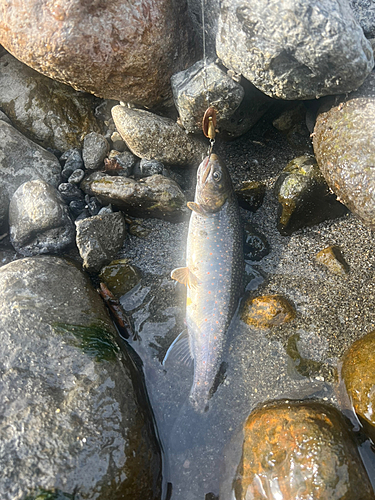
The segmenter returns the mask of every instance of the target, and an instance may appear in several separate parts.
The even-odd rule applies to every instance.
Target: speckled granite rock
[[[93,113],[94,98],[90,95],[77,92],[70,87],[52,80],[33,70],[10,55],[7,54],[0,58],[0,107],[8,116],[16,128],[32,140],[45,147],[49,147],[64,151],[80,146],[85,135],[92,131],[100,132],[100,127]]]
[[[9,207],[9,221],[11,242],[15,249],[24,256],[29,256],[47,253],[57,253],[74,242],[75,234],[74,225],[69,215],[68,208],[55,188],[42,180],[33,180],[22,184],[13,195]]]
[[[110,176],[99,172],[95,172],[84,179],[81,184],[81,188],[90,195],[96,196],[103,205],[112,204],[130,215],[142,217],[155,217],[175,221],[183,219],[188,215],[189,211],[186,206],[186,200],[185,196],[176,182],[171,179],[158,174],[137,181],[133,179],[120,176]]]
[[[206,152],[208,147],[203,135],[201,139],[190,135],[175,122],[169,118],[160,116],[145,110],[130,108],[123,106],[115,106],[112,110],[113,119],[119,132],[131,151],[137,156],[141,158],[158,160],[166,164],[179,165],[199,164]]]
[[[355,17],[361,26],[364,31],[365,35],[369,38],[375,38],[375,3],[371,0],[349,0],[352,9]]]
[[[115,340],[116,333],[99,296],[83,273],[72,263],[56,257],[43,256],[18,260],[0,268],[0,327],[2,348],[0,358],[2,377],[0,415],[0,461],[2,473],[0,495],[3,500],[23,498],[35,490],[59,491],[67,495],[57,498],[69,498],[76,490],[82,500],[119,500],[125,498],[139,500],[160,498],[161,456],[145,402],[142,398],[142,382],[127,353],[121,351]]]
[[[347,0],[329,0],[319,1],[289,0],[282,2],[275,0],[222,0],[216,42],[217,54],[227,68],[241,74],[267,95],[284,99],[310,99],[324,95],[348,92],[358,88],[372,69],[374,62],[371,45],[365,38],[362,30],[355,20]]]
[[[87,91],[104,98],[133,102],[152,107],[171,97],[170,76],[193,63],[196,55],[195,42],[185,0],[179,0],[128,0],[116,0],[109,2],[85,2],[78,0],[51,4],[48,0],[33,0],[23,4],[13,0],[0,5],[0,43],[17,58],[43,74],[81,90]]]
[[[56,157],[51,153],[29,140],[9,124],[0,120],[0,227],[7,222],[9,202],[17,188],[26,181],[37,179],[41,179],[56,187],[60,180],[61,167]]]
[[[375,228],[375,198],[373,194],[375,189],[375,145],[374,141],[375,131],[375,72],[372,72],[358,91],[350,94],[345,98],[329,99],[320,108],[314,130],[313,143],[315,155],[321,170],[328,184],[340,201],[361,218],[363,222],[371,228]]]

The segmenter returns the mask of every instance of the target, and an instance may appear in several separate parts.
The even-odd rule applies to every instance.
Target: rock
[[[156,106],[171,98],[170,76],[192,64],[196,59],[196,46],[185,1],[161,0],[151,3],[147,0],[135,1],[116,0],[109,3],[91,3],[87,5],[78,0],[73,0],[68,4],[50,5],[47,0],[34,0],[32,4],[22,5],[13,0],[1,6],[0,13],[0,43],[16,57],[31,67],[56,80],[104,98],[136,103],[150,107]]]
[[[108,142],[105,137],[97,133],[93,132],[87,135],[86,134],[83,144],[83,149],[82,153],[84,165],[87,170],[96,170],[102,167],[104,159],[109,151],[109,146]]]
[[[348,273],[349,267],[344,258],[339,247],[335,246],[330,246],[322,250],[317,253],[316,258],[317,262],[323,265],[332,273],[337,275],[344,276]]]
[[[354,16],[362,28],[367,38],[375,38],[375,6],[373,0],[349,0],[350,5],[353,11]]]
[[[69,204],[69,208],[72,215],[75,218],[82,213],[83,210],[85,209],[86,203],[84,199],[80,200],[72,200]]]
[[[11,125],[12,125],[12,123],[8,116],[2,111],[0,109],[0,120],[4,121]]]
[[[262,205],[266,189],[265,184],[257,181],[244,181],[239,188],[238,187],[235,191],[239,205],[243,208],[252,212],[256,212],[260,207]]]
[[[202,128],[202,120],[205,112],[208,107],[213,106],[217,113],[217,128],[221,129],[222,121],[230,118],[242,102],[244,95],[244,90],[242,86],[236,82],[224,71],[215,63],[206,61],[206,67],[202,59],[186,70],[175,74],[171,77],[171,82],[174,100],[176,106],[183,126],[188,132],[201,132]]]
[[[243,228],[244,238],[244,258],[253,261],[260,261],[264,257],[269,254],[270,250],[269,244],[265,236],[261,233],[255,229],[253,225],[247,222],[245,223]]]
[[[135,166],[133,174],[135,179],[138,179],[147,177],[158,174],[163,175],[167,174],[167,171],[162,162],[155,160],[150,160],[142,158],[139,164]]]
[[[84,167],[81,150],[77,148],[73,148],[63,153],[60,158],[60,162],[63,166],[63,170],[62,170],[61,174],[64,180],[67,180],[74,171],[83,169]]]
[[[352,432],[348,429],[348,423],[336,408],[319,402],[295,402],[283,401],[262,405],[251,413],[244,426],[244,441],[242,457],[233,485],[235,500],[244,500],[248,498],[261,499],[272,499],[279,498],[291,499],[304,498],[339,500],[348,499],[365,500],[374,499],[374,494],[369,479],[357,449]]]
[[[128,147],[127,149],[126,143],[123,140],[120,134],[116,131],[111,134],[111,138],[113,149],[117,151],[118,152],[122,152],[127,151]]]
[[[372,331],[360,339],[353,343],[345,354],[343,359],[341,375],[345,385],[351,404],[363,427],[367,435],[373,440],[375,439],[375,417],[373,409],[375,402],[375,331]]]
[[[280,295],[265,295],[253,298],[255,297],[250,297],[244,302],[242,311],[241,318],[246,324],[261,328],[271,328],[292,321],[296,315],[296,311],[289,301],[284,297]]]
[[[329,100],[321,107],[315,126],[313,141],[314,151],[320,168],[329,186],[335,193],[340,201],[344,204],[354,213],[361,218],[363,222],[371,228],[375,229],[375,199],[372,195],[375,188],[375,144],[373,139],[375,134],[375,71],[370,76],[358,91],[352,93],[346,98],[333,101]]]
[[[274,191],[279,203],[279,213],[278,230],[283,235],[289,235],[300,228],[317,224],[327,219],[335,218],[344,215],[347,211],[344,205],[337,201],[336,197],[329,189],[313,155],[305,155],[294,159],[287,165],[278,178],[275,184]]]
[[[307,110],[304,104],[300,103],[294,104],[294,103],[283,111],[280,116],[273,121],[273,126],[285,135],[289,143],[293,148],[293,149],[308,153],[312,153],[312,143],[309,130],[307,126],[307,122],[310,118],[311,115],[307,116]]]
[[[112,150],[109,154],[107,159],[104,160],[104,171],[111,175],[121,175],[125,177],[131,176],[137,161],[137,157],[129,151],[120,152],[118,151]]]
[[[204,9],[205,44],[205,51],[208,58],[216,58],[215,43],[219,13],[220,13],[220,0],[212,0],[208,3],[204,3],[200,0],[187,0],[190,17],[191,17],[196,35],[200,42],[200,46],[203,47],[202,13],[202,4]]]
[[[20,185],[27,181],[41,179],[56,187],[60,180],[60,175],[61,167],[56,157],[24,136],[10,125],[4,121],[0,121],[0,192],[1,196],[0,211],[0,227],[7,223],[9,202],[14,193]]]
[[[98,215],[99,212],[102,207],[102,205],[99,201],[95,196],[89,197],[91,196],[87,195],[85,197],[85,202],[86,200],[87,207],[91,216]]]
[[[2,436],[0,447],[0,459],[2,474],[0,493],[2,499],[26,498],[30,492],[60,492],[66,496],[43,496],[43,498],[73,498],[73,493],[79,491],[79,498],[110,500],[156,498],[160,495],[161,457],[146,402],[142,397],[142,380],[126,351],[121,352],[115,338],[116,332],[99,296],[83,273],[72,263],[58,257],[42,256],[15,261],[0,268],[0,315],[2,384],[1,399],[7,403],[1,407],[0,431]]]
[[[0,106],[10,119],[15,127],[27,137],[44,147],[51,147],[63,151],[80,146],[85,135],[92,131],[99,131],[99,125],[92,111],[93,101],[93,96],[80,93],[67,86],[52,80],[33,70],[8,54],[0,58]]]
[[[174,221],[180,220],[184,218],[188,215],[188,210],[186,207],[186,199],[178,184],[171,179],[160,175],[156,175],[142,179],[138,181],[130,178],[105,175],[104,173],[95,172],[84,179],[80,187],[87,193],[91,195],[95,195],[103,205],[111,204],[126,212],[127,214],[145,218],[154,217]]]
[[[59,184],[58,189],[58,190],[62,197],[64,201],[68,203],[75,200],[80,200],[83,198],[83,194],[81,190],[75,185],[71,183],[67,182],[68,183],[63,183]]]
[[[241,74],[267,95],[288,100],[317,98],[325,95],[349,92],[357,88],[371,71],[374,63],[371,45],[365,38],[363,32],[355,20],[346,0],[332,0],[318,1],[290,0],[281,3],[276,0],[223,0],[221,6],[216,43],[217,54],[227,68]]]
[[[124,218],[121,212],[93,216],[76,222],[76,231],[77,229],[76,241],[79,252],[83,260],[83,267],[90,272],[99,272],[102,267],[110,262],[116,255],[121,248],[123,244],[126,233],[125,223]]]
[[[141,278],[139,271],[134,266],[130,264],[128,259],[120,259],[110,262],[107,266],[103,267],[99,275],[100,279],[106,284],[115,297],[119,298],[128,292],[140,282]]]
[[[145,110],[130,108],[123,106],[115,106],[112,110],[112,114],[117,128],[130,150],[138,157],[148,159],[154,159],[168,165],[196,165],[200,163],[207,151],[207,143],[203,140],[189,135],[171,119],[157,115]]]
[[[39,179],[26,182],[17,189],[10,202],[9,209],[9,221],[11,242],[16,251],[25,256],[31,256],[46,253],[57,253],[73,243],[75,235],[74,225],[69,216],[68,208],[55,188]]]
[[[85,175],[85,171],[81,169],[76,169],[78,170],[73,171],[71,175],[70,175],[68,179],[68,183],[77,185],[78,184],[82,181]]]

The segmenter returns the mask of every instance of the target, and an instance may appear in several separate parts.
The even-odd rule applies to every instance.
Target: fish
[[[186,338],[185,346],[194,364],[194,376],[189,398],[196,411],[203,412],[208,410],[208,404],[218,385],[218,378],[224,367],[223,355],[226,342],[226,334],[241,297],[244,269],[243,242],[239,210],[230,175],[226,167],[216,154],[212,154],[203,160],[198,169],[194,202],[188,202],[187,206],[192,210],[189,225],[186,254],[186,266],[174,269],[171,274],[171,278],[187,286],[186,313],[187,336],[182,335],[177,338],[168,351],[174,348],[184,354],[183,342]]]

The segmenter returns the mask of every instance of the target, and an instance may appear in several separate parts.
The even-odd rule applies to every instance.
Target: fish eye
[[[222,176],[220,172],[218,171],[214,171],[212,175],[215,181],[219,182],[221,180]]]

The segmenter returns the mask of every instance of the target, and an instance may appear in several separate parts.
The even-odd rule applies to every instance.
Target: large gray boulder
[[[57,253],[74,242],[75,229],[67,207],[58,191],[52,185],[38,179],[22,184],[16,191],[11,200],[9,208],[9,221],[11,242],[15,249],[24,256],[29,256],[47,253]]]
[[[361,28],[355,20],[347,0],[286,0],[282,2],[278,0],[222,0],[216,43],[217,53],[225,66],[241,74],[269,96],[288,100],[317,98],[325,95],[349,92],[358,88],[372,69],[374,62],[372,49]]]
[[[94,96],[78,92],[70,87],[47,78],[14,58],[9,53],[0,58],[0,107],[8,116],[16,128],[32,140],[45,147],[49,147],[64,151],[74,147],[80,147],[84,136],[93,131],[100,132],[99,124],[94,115]]]
[[[72,263],[56,257],[43,256],[23,259],[8,264],[0,268],[0,335],[2,347],[0,357],[1,382],[0,387],[0,465],[1,469],[0,496],[2,500],[22,499],[38,490],[59,491],[67,494],[57,498],[71,498],[74,491],[81,500],[117,500],[128,498],[139,500],[160,498],[160,452],[142,394],[142,382],[136,376],[137,372],[125,351],[121,351],[115,340],[115,331],[99,296],[83,273]]]
[[[318,164],[328,184],[340,201],[361,218],[363,222],[371,228],[375,230],[375,145],[374,141],[375,131],[375,71],[357,91],[340,98],[327,98],[320,107],[314,130],[313,141],[314,150]]]
[[[24,136],[9,124],[0,119],[0,227],[4,225],[7,221],[9,204],[10,199],[19,186],[25,182],[30,180],[41,179],[53,186],[57,187],[60,180],[61,167],[56,157]]]

